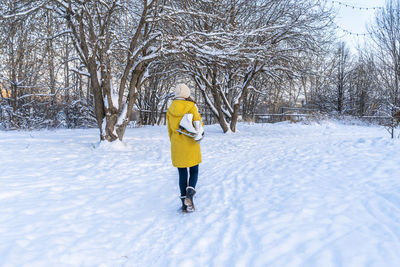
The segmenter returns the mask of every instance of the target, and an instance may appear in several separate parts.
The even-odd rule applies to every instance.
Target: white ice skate
[[[197,142],[200,142],[204,135],[204,130],[201,121],[192,121],[193,119],[193,114],[189,113],[186,113],[182,118],[179,127],[179,129],[177,129],[177,133],[178,132],[192,138]]]
[[[194,126],[196,130],[196,136],[194,136],[194,140],[198,142],[200,142],[200,141],[204,136],[204,131],[201,121],[194,121]]]
[[[193,126],[193,121],[192,123],[193,118],[193,114],[189,113],[185,114],[184,114],[179,125],[179,129],[177,129],[178,132],[193,138],[197,135],[197,131],[196,130]]]

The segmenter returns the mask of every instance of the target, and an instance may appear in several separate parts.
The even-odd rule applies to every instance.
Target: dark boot
[[[186,197],[184,203],[187,207],[187,211],[191,211],[190,212],[195,210],[193,199],[194,196],[196,192],[194,188],[190,186],[186,188]]]
[[[185,203],[186,196],[180,196],[180,197],[182,204],[181,211],[184,213],[188,212],[187,211],[187,205]]]

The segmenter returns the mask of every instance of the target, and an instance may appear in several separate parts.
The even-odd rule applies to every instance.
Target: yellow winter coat
[[[173,166],[179,168],[191,167],[197,165],[201,162],[201,154],[200,145],[194,139],[183,134],[181,134],[176,131],[179,127],[179,124],[184,114],[189,113],[193,113],[193,121],[201,120],[201,117],[196,106],[194,102],[183,100],[177,99],[172,102],[167,112],[167,122],[168,132],[171,144],[171,157]]]

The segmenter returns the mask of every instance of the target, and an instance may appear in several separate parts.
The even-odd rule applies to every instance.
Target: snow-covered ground
[[[400,266],[400,139],[391,140],[385,129],[374,126],[354,126],[328,121],[321,124],[306,125],[285,123],[257,125],[239,124],[239,133],[224,135],[216,125],[206,127],[206,136],[202,144],[203,156],[195,201],[197,212],[190,214],[181,214],[177,211],[180,205],[177,172],[170,164],[169,143],[166,127],[147,127],[127,130],[125,144],[97,146],[98,129],[19,132],[0,132],[0,266],[286,266]]]

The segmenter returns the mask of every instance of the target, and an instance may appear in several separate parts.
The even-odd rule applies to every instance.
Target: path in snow
[[[238,134],[223,135],[217,126],[208,126],[202,146],[203,158],[195,201],[197,210],[194,214],[179,214],[177,171],[170,164],[168,136],[164,127],[149,127],[138,129],[128,129],[125,140],[127,145],[102,145],[96,148],[97,130],[67,130],[32,132],[0,132],[0,266],[367,266],[400,266],[400,144],[398,140],[391,141],[383,128],[343,125],[326,121],[323,125],[302,125],[298,124],[240,125]]]

